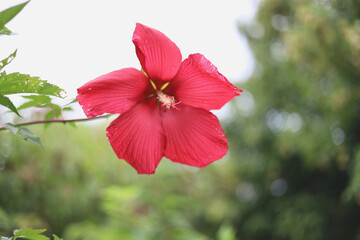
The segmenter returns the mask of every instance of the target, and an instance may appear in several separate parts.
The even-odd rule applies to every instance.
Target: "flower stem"
[[[91,119],[87,118],[69,119],[56,119],[40,120],[24,122],[15,123],[12,125],[16,126],[20,126],[31,125],[47,123],[60,123],[75,122],[88,121],[97,119],[106,118],[110,116],[112,114],[107,114],[109,115],[105,115],[97,117]],[[2,126],[1,128],[0,126],[0,131],[6,130],[9,128],[6,126]]]

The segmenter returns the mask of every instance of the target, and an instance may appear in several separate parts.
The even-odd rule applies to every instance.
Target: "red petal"
[[[204,109],[191,107],[184,104],[178,104],[179,111],[173,108],[162,112],[163,127],[166,138],[165,156],[175,162],[203,168],[204,167],[212,162],[221,158],[226,154],[228,148],[227,145],[227,139],[216,116]]]
[[[130,109],[134,105],[148,96],[146,92],[150,85],[148,78],[140,71],[133,68],[126,68],[124,69],[118,70],[101,76],[87,83],[78,89],[78,93],[77,98],[87,117],[92,118],[105,113],[122,113]]]
[[[215,66],[201,54],[193,54],[183,61],[177,74],[165,91],[169,91],[169,95],[173,95],[181,102],[194,107],[204,108],[205,110],[219,109],[226,103],[236,96],[239,96],[242,91],[233,85],[221,74],[220,74]]]
[[[114,151],[120,159],[125,159],[130,165],[136,169],[139,174],[153,174],[158,164],[163,156],[165,145],[165,138],[162,129],[159,108],[154,98],[150,98],[136,105],[130,110],[122,114],[110,124],[110,125],[107,129],[107,137]]]
[[[180,66],[182,58],[179,48],[169,38],[159,31],[141,24],[137,23],[136,28],[134,32],[132,40],[135,45],[136,49],[136,53],[143,69],[148,75],[150,79],[155,80],[169,81],[175,76]]]

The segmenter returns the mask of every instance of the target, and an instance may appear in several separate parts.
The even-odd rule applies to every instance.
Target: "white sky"
[[[131,40],[136,21],[159,30],[165,34],[177,44],[181,51],[184,60],[189,54],[198,52],[203,54],[232,82],[243,81],[247,79],[253,70],[254,61],[245,39],[239,33],[236,26],[238,21],[244,22],[249,21],[254,17],[259,0],[226,0],[222,1],[208,0],[183,0],[179,1],[159,0],[136,0],[132,1],[110,0],[33,0],[6,26],[17,35],[0,37],[0,59],[3,59],[18,48],[17,58],[3,70],[9,72],[19,72],[37,76],[59,86],[65,90],[69,99],[76,97],[76,89],[85,83],[103,74],[126,67],[134,67],[140,69],[140,65],[135,53],[135,48]],[[23,0],[0,0],[0,11],[25,1]]]

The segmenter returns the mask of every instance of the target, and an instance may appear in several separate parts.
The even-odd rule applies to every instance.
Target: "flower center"
[[[161,104],[161,107],[167,107],[165,108],[170,109],[172,107],[179,110],[179,109],[175,106],[181,102],[176,102],[174,96],[170,96],[158,90],[156,92],[157,97],[156,97]]]
[[[157,94],[156,98],[161,105],[161,107],[165,107],[168,109],[172,108],[171,107],[176,109],[178,110],[180,109],[176,107],[176,105],[182,103],[179,101],[180,102],[176,102],[175,98],[162,92],[170,83],[170,82],[165,83],[160,89],[161,90],[158,90],[155,83],[150,79],[149,78],[150,83],[155,91],[155,94],[151,94],[147,97],[152,97]],[[145,72],[144,74],[146,75]]]

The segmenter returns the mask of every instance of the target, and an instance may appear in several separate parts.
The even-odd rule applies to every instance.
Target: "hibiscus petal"
[[[177,74],[166,89],[170,95],[174,95],[177,99],[179,101],[188,105],[201,108],[208,110],[219,109],[226,103],[236,96],[239,96],[242,91],[233,85],[221,74],[220,74],[215,66],[201,54],[193,54],[183,61]]]
[[[133,105],[146,98],[150,85],[149,81],[145,75],[139,70],[132,68],[125,68],[101,76],[87,83],[78,89],[77,99],[82,107],[87,117],[92,118],[105,113],[122,113],[130,109]]]
[[[169,81],[175,76],[180,66],[182,59],[181,53],[178,47],[165,35],[156,29],[150,28],[137,22],[136,28],[134,32],[132,40],[135,45],[136,49],[136,53],[143,69],[148,75],[150,79],[155,80]]]
[[[202,168],[206,166],[212,162],[221,158],[226,154],[228,148],[227,145],[227,139],[216,116],[204,109],[191,107],[184,104],[180,104],[178,106],[179,110],[173,109],[164,109],[162,112],[163,127],[166,138],[166,146],[164,155],[173,161],[176,162]]]
[[[139,174],[153,174],[163,155],[165,144],[165,139],[161,125],[161,122],[159,108],[155,99],[151,98],[144,101],[136,105],[127,112],[121,114],[118,118],[113,121],[107,129],[107,137],[114,151],[120,159],[125,159],[130,165],[136,169]]]

